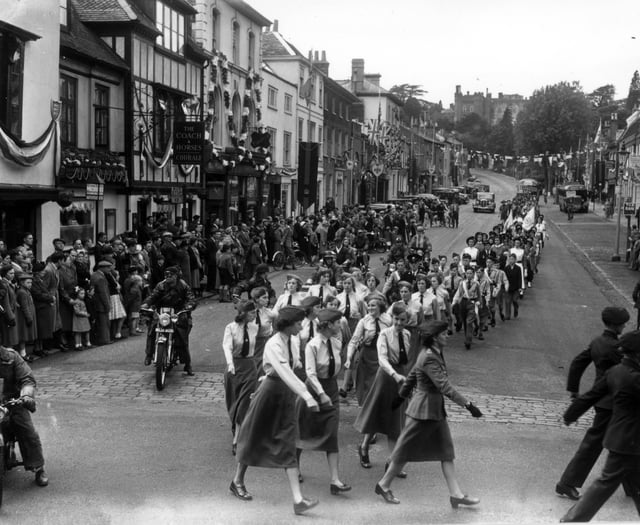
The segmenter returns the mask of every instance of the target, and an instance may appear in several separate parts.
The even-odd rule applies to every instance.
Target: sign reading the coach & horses
[[[204,139],[204,122],[198,121],[192,121],[190,122],[174,122],[173,131],[173,163],[176,165],[196,165],[200,166],[202,162]]]

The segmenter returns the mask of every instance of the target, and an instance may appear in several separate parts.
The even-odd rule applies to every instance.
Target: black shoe
[[[456,325],[455,327],[455,331],[458,332],[460,332],[461,328],[461,325]]]
[[[495,327],[496,325],[496,324],[495,320],[492,320],[490,324],[491,327]]]
[[[464,343],[465,348],[468,350],[470,350],[471,346],[471,343]]]
[[[304,482],[304,478],[302,474],[299,471],[298,477],[298,481],[299,483],[303,483]]]
[[[152,361],[152,357],[150,356],[145,356],[144,364],[145,366],[149,366],[150,365]]]
[[[189,376],[193,376],[195,375],[192,369],[191,365],[185,365],[184,370],[185,374]]]
[[[342,387],[341,389],[340,387],[339,392],[340,397],[345,398],[347,397],[347,393]]]
[[[304,497],[299,503],[293,503],[294,514],[299,515],[316,506],[320,502],[316,499],[309,499]]]
[[[454,497],[450,497],[450,503],[452,508],[456,509],[460,505],[470,506],[478,504],[481,501],[477,498],[473,498],[465,495],[463,497],[459,498]]]
[[[449,335],[453,335],[453,331],[449,329],[448,331],[447,329],[447,334]]]
[[[371,468],[371,465],[369,457],[368,451],[365,453],[361,445],[358,448],[358,452],[361,466],[367,469]]]
[[[249,501],[252,500],[252,496],[246,489],[244,485],[238,485],[232,481],[229,488],[231,493],[238,498],[245,501]]]
[[[33,355],[35,355],[39,357],[45,357],[49,355],[49,352],[45,350],[34,350]]]
[[[478,336],[478,340],[484,340],[484,336],[481,332]]]
[[[350,491],[352,488],[349,484],[344,484],[341,486],[334,484],[330,484],[330,493],[333,495],[340,495],[341,493]]]
[[[488,331],[488,327],[486,324],[484,327],[483,325],[482,331],[484,331],[484,332]]]
[[[399,504],[400,502],[393,494],[391,490],[384,491],[379,484],[376,484],[375,491],[375,493],[381,495],[385,501],[386,502],[392,504]]]
[[[516,310],[515,308],[514,312],[514,316],[513,314],[514,319],[517,318],[518,318],[519,313],[517,308]]]
[[[35,482],[38,486],[43,487],[47,486],[49,484],[49,480],[43,468],[41,468],[35,472]]]
[[[562,483],[557,483],[555,489],[556,493],[560,496],[566,497],[572,500],[579,500],[581,496],[579,492],[575,487]]]
[[[501,310],[500,315],[500,317],[502,321],[505,321],[505,317],[503,312]]]
[[[57,345],[60,351],[63,352],[67,352],[71,350],[69,346],[63,343],[59,343],[61,344]]]

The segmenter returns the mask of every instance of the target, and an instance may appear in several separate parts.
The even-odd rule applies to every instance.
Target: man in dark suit
[[[112,268],[112,263],[105,260],[98,263],[95,271],[91,274],[90,281],[92,287],[94,291],[93,300],[94,329],[95,337],[94,344],[99,345],[109,344],[110,340],[110,324],[109,320],[110,300],[109,286],[106,278],[103,272],[110,272]]]
[[[640,409],[640,331],[634,331],[623,335],[619,341],[623,356],[621,362],[608,370],[605,376],[600,379],[589,392],[575,399],[564,414],[565,425],[575,421],[591,407],[607,396],[611,396],[613,401],[611,418],[606,431],[603,444],[609,451],[602,473],[584,493],[580,501],[573,506],[562,518],[560,522],[585,522],[590,520],[615,491],[625,478],[629,481],[631,488],[631,495],[640,516]]]
[[[606,329],[603,333],[591,341],[588,347],[574,358],[570,366],[567,382],[567,389],[574,400],[578,395],[581,377],[588,366],[593,362],[596,372],[594,384],[604,376],[607,370],[621,361],[622,357],[618,339],[630,317],[627,309],[616,307],[606,307],[602,312],[601,317]],[[579,499],[580,495],[577,489],[582,486],[602,450],[602,444],[608,424],[611,418],[613,401],[612,395],[607,395],[595,404],[595,415],[592,425],[586,433],[578,449],[564,471],[556,488],[556,493],[574,500]]]
[[[516,255],[511,253],[508,257],[508,263],[504,269],[504,272],[508,282],[508,289],[504,294],[504,307],[505,319],[508,320],[511,318],[511,311],[513,305],[514,318],[518,318],[519,310],[518,300],[522,285],[522,271],[520,267],[516,265]]]

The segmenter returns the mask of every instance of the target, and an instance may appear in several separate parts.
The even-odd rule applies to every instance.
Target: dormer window
[[[184,54],[185,31],[185,20],[184,16],[160,1],[156,1],[156,28],[163,34],[156,37],[156,43],[161,46],[175,53],[182,55]]]

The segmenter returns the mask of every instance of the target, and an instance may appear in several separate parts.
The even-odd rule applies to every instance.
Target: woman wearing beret
[[[342,344],[340,338],[341,329],[340,324],[341,317],[340,311],[325,309],[317,313],[317,328],[315,336],[305,345],[307,387],[320,406],[319,412],[312,412],[301,398],[297,399],[296,404],[299,432],[297,444],[298,450],[317,450],[326,452],[330,473],[330,493],[335,496],[352,489],[340,480],[339,475],[338,437],[339,417],[339,403],[337,379],[341,364],[340,351]]]
[[[376,342],[378,362],[379,366],[373,383],[366,396],[354,426],[363,436],[363,441],[358,450],[362,468],[371,468],[368,452],[372,434],[379,433],[387,435],[389,453],[393,450],[396,441],[401,432],[403,421],[403,413],[394,404],[398,398],[398,386],[405,378],[405,372],[408,361],[410,334],[405,328],[408,315],[404,304],[396,303],[391,310],[393,326],[381,330]],[[400,477],[406,477],[406,473],[400,473]]]
[[[237,304],[238,312],[233,322],[225,326],[222,345],[227,367],[224,379],[226,405],[231,421],[233,439],[232,444],[232,451],[235,456],[237,442],[237,431],[248,409],[251,395],[255,392],[258,385],[258,373],[254,358],[258,328],[256,322],[256,305],[248,300]]]
[[[457,392],[449,382],[443,353],[448,337],[448,324],[444,321],[432,321],[421,325],[422,339],[422,348],[415,366],[400,389],[400,398],[406,398],[413,394],[406,410],[407,421],[391,455],[389,467],[375,488],[375,492],[383,497],[386,503],[400,504],[391,491],[391,484],[407,462],[440,461],[450,495],[450,503],[453,508],[463,505],[474,505],[479,503],[479,499],[465,495],[460,488],[455,474],[454,463],[454,448],[444,406],[444,395],[469,411],[473,417],[482,417],[480,410]]]
[[[277,314],[282,307],[287,306],[300,306],[301,302],[305,295],[302,291],[302,280],[297,276],[292,274],[286,275],[285,289],[284,293],[279,296],[273,308],[273,312]]]
[[[245,476],[248,466],[272,468],[285,468],[294,501],[294,514],[301,514],[318,504],[317,500],[303,497],[300,490],[299,475],[296,453],[296,434],[295,403],[296,397],[301,397],[311,411],[317,411],[319,406],[304,384],[292,370],[300,366],[298,337],[305,314],[301,308],[294,306],[282,306],[275,322],[276,333],[266,342],[263,363],[265,378],[257,390],[238,433],[237,459],[238,463],[235,475],[230,485],[230,491],[237,497],[243,500],[251,500],[252,496],[247,490],[244,484]]]

